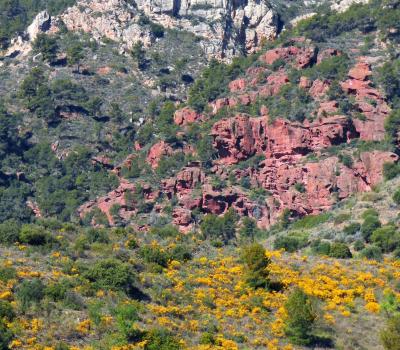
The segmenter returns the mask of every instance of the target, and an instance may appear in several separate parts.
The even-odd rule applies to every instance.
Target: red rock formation
[[[316,99],[319,99],[325,95],[329,89],[330,84],[329,83],[328,81],[322,81],[318,79],[313,82],[311,87],[309,91],[312,97]]]
[[[390,112],[390,109],[385,100],[382,93],[378,90],[371,87],[371,82],[367,79],[371,74],[370,66],[366,63],[361,61],[349,71],[349,79],[341,84],[342,88],[346,93],[354,95],[357,102],[357,106],[360,112],[365,116],[365,120],[358,119],[354,119],[354,123],[357,130],[360,134],[360,138],[364,140],[379,141],[383,140],[385,135],[384,121]]]
[[[214,146],[217,150],[219,155],[219,163],[228,165],[237,163],[248,158],[257,153],[264,154],[269,157],[279,158],[286,155],[303,155],[316,150],[321,149],[343,142],[356,136],[354,129],[350,121],[345,116],[336,116],[328,118],[306,125],[281,119],[275,120],[272,124],[268,125],[268,117],[253,118],[239,114],[233,118],[223,119],[214,124],[211,134],[214,139]]]
[[[150,164],[153,169],[157,168],[159,162],[163,156],[167,156],[173,154],[173,150],[171,146],[167,143],[164,141],[160,141],[152,146],[149,151],[146,160],[148,164]]]
[[[78,210],[79,215],[83,218],[87,214],[95,208],[99,208],[106,216],[110,224],[114,224],[114,219],[110,213],[110,209],[115,205],[126,206],[125,195],[126,192],[135,190],[135,184],[130,183],[126,180],[122,180],[118,188],[110,192],[106,195],[95,200],[84,204]]]
[[[247,84],[245,79],[241,78],[230,82],[229,84],[229,88],[231,92],[235,92],[244,90],[246,88]]]
[[[294,61],[295,68],[305,68],[311,64],[315,60],[316,52],[315,48],[311,47],[301,48],[293,46],[287,47],[282,47],[274,49],[268,51],[260,57],[260,60],[270,65],[280,59],[287,61]]]
[[[184,108],[177,110],[174,115],[174,120],[175,124],[182,126],[190,124],[198,121],[202,119],[202,115],[198,113],[192,109],[188,107],[184,107]]]
[[[317,64],[328,58],[336,56],[340,56],[342,54],[339,50],[331,48],[328,48],[318,53],[317,58]]]

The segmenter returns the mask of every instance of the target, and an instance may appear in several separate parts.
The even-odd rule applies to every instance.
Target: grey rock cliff
[[[60,18],[70,30],[82,30],[90,33],[97,39],[104,37],[121,42],[123,49],[127,50],[131,48],[134,43],[140,40],[147,46],[151,45],[154,40],[151,33],[138,24],[140,16],[144,14],[154,22],[162,25],[167,28],[173,28],[188,31],[201,38],[202,47],[209,58],[229,59],[240,53],[255,51],[261,40],[269,40],[275,37],[277,30],[277,20],[274,12],[266,0],[173,0],[138,0],[129,2],[122,0],[82,0],[66,11]]]

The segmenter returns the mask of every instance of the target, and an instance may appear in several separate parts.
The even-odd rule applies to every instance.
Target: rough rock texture
[[[159,162],[163,156],[170,155],[174,152],[171,146],[165,142],[164,141],[160,141],[152,146],[149,151],[146,160],[148,164],[150,164],[153,169],[157,168]]]
[[[349,119],[344,116],[335,116],[304,125],[294,122],[289,122],[279,118],[269,125],[268,117],[254,118],[239,114],[233,118],[223,119],[214,124],[211,134],[214,138],[214,146],[218,151],[219,157],[218,162],[227,165],[234,164],[246,159],[257,153],[262,153],[270,157],[279,158],[283,156],[294,155],[304,155],[314,151],[347,141],[357,136],[355,129]]]
[[[354,95],[359,110],[365,118],[365,120],[357,119],[354,120],[355,127],[360,134],[360,138],[364,140],[379,141],[383,140],[385,135],[384,121],[390,112],[390,109],[385,100],[382,93],[378,89],[371,87],[371,82],[368,78],[372,73],[368,64],[361,57],[360,60],[349,72],[349,79],[341,84],[343,90],[349,94]]]
[[[203,116],[192,109],[188,107],[185,107],[175,112],[174,116],[174,120],[175,124],[182,126],[190,124],[199,121],[202,117]]]
[[[17,37],[12,40],[10,46],[5,54],[7,56],[14,57],[18,55],[25,55],[29,53],[32,49],[32,44],[40,33],[44,33],[50,30],[51,24],[51,17],[46,10],[38,13],[33,21],[24,34]]]
[[[145,14],[153,21],[162,25],[167,28],[177,28],[191,32],[201,39],[201,44],[208,57],[228,59],[241,52],[254,52],[262,39],[273,39],[277,31],[277,20],[274,12],[266,0],[230,1],[219,0],[211,2],[206,0],[184,1],[139,0],[127,2],[123,0],[80,0],[77,5],[67,10],[60,18],[70,30],[82,30],[90,33],[98,40],[104,37],[121,42],[123,51],[130,49],[135,42],[142,41],[147,47],[155,40],[150,31],[137,24],[141,14]]]

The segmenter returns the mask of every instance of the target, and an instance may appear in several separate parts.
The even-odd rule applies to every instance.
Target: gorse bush
[[[178,350],[182,349],[182,347],[178,340],[172,333],[164,329],[152,329],[145,337],[146,342],[144,346],[144,350]]]

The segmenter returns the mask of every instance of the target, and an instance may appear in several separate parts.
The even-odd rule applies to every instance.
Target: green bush
[[[7,319],[5,320],[12,321],[15,317],[15,313],[13,308],[10,302],[4,300],[0,300],[0,320]]]
[[[17,288],[16,295],[17,299],[21,304],[22,310],[26,310],[30,305],[39,303],[45,295],[44,291],[46,287],[40,279],[34,279],[32,280],[24,280]]]
[[[290,252],[294,252],[299,249],[304,248],[308,243],[308,235],[303,233],[299,233],[295,232],[296,233],[290,233],[289,235],[285,236],[281,236],[277,237],[274,241],[274,249],[285,249],[285,251]]]
[[[143,350],[179,350],[183,348],[177,338],[168,331],[164,329],[152,329],[145,337],[146,343]]]
[[[110,242],[109,233],[106,229],[98,228],[89,228],[86,232],[86,237],[88,242],[91,243],[104,243],[106,244]]]
[[[310,297],[306,294],[300,288],[296,288],[290,295],[285,305],[288,317],[286,318],[284,330],[286,335],[293,344],[305,346],[312,344],[315,338],[313,334],[317,315],[315,311],[315,308]]]
[[[110,258],[97,262],[85,272],[84,272],[83,276],[93,283],[95,288],[99,289],[129,292],[135,281],[135,276],[129,265],[122,262],[116,259]]]
[[[202,233],[206,238],[215,239],[222,239],[226,243],[235,238],[236,234],[236,224],[238,220],[238,216],[233,209],[229,209],[221,218],[215,215],[209,214],[205,216],[200,226]]]
[[[246,238],[254,239],[254,238],[258,232],[257,223],[255,220],[248,217],[244,217],[242,220],[242,225],[239,231],[240,236]]]
[[[311,248],[313,253],[315,254],[328,256],[330,252],[331,246],[331,244],[330,243],[326,241],[316,240],[311,243]]]
[[[268,286],[269,282],[269,273],[267,269],[268,265],[272,262],[266,257],[266,252],[264,247],[258,243],[254,243],[254,244],[244,247],[242,251],[242,258],[247,267],[245,279],[247,284],[252,288],[264,288]]]
[[[361,240],[356,240],[354,243],[354,250],[356,251],[360,251],[364,249],[365,247],[365,245],[363,241]]]
[[[370,216],[373,216],[378,218],[379,216],[379,214],[377,210],[372,208],[366,210],[362,213],[361,218],[365,219]]]
[[[322,213],[324,214],[314,215],[309,215],[302,218],[296,221],[292,224],[293,229],[310,229],[315,227],[328,221],[331,217],[329,213]]]
[[[61,301],[65,299],[68,291],[70,291],[73,287],[72,283],[68,280],[66,279],[62,279],[59,281],[50,283],[46,286],[44,291],[45,295],[49,297],[51,300],[56,301]]]
[[[372,216],[369,216],[365,217],[364,221],[361,226],[361,233],[365,241],[369,241],[371,236],[374,231],[380,227],[381,227],[381,223],[379,219],[375,216],[370,215]]]
[[[361,225],[359,223],[355,222],[348,225],[343,228],[343,232],[347,235],[354,235],[360,231],[361,227]]]
[[[51,237],[50,233],[40,226],[28,224],[26,224],[22,226],[22,227],[19,234],[19,238],[20,242],[38,246],[40,245],[44,245],[49,242]]]
[[[382,249],[378,247],[373,245],[365,248],[360,252],[360,256],[366,258],[370,260],[374,260],[381,261],[382,259]]]
[[[145,245],[147,246],[142,246],[139,250],[139,256],[141,256],[146,263],[151,264],[156,264],[162,267],[167,267],[168,264],[169,256],[161,247],[149,245]]]
[[[166,226],[158,227],[153,227],[150,229],[150,233],[156,235],[160,236],[162,238],[174,237],[178,237],[180,234],[179,230],[176,226],[170,225],[164,225]]]
[[[379,228],[374,231],[371,236],[369,240],[382,249],[382,251],[386,253],[391,252],[400,246],[400,234],[395,226],[391,225],[386,225]]]
[[[394,202],[398,205],[400,205],[400,189],[397,189],[393,195],[392,198]]]
[[[187,245],[183,244],[177,244],[170,252],[170,258],[174,260],[181,261],[183,262],[188,261],[192,259],[192,254],[191,250]]]
[[[114,311],[114,315],[117,322],[118,329],[124,336],[128,342],[136,342],[142,339],[144,333],[136,327],[136,323],[140,320],[139,313],[140,309],[138,304],[130,303],[128,304],[121,304],[116,307]]]
[[[35,54],[42,54],[43,60],[44,60],[50,63],[50,64],[55,62],[59,48],[57,43],[57,39],[48,35],[41,33],[40,33],[35,40],[33,44],[33,49]]]
[[[14,219],[10,219],[10,220],[5,221],[0,224],[0,243],[5,244],[10,244],[14,243],[18,241],[20,228],[20,224],[15,220]]]
[[[385,328],[381,330],[380,334],[380,338],[385,350],[400,350],[400,314],[396,314],[388,319],[386,322]]]
[[[17,273],[16,269],[12,267],[7,267],[3,266],[1,267],[0,268],[0,281],[6,282],[17,277]]]
[[[352,258],[352,254],[349,248],[346,244],[342,243],[333,243],[330,248],[329,256],[333,258],[343,259]]]
[[[13,337],[13,335],[12,331],[8,328],[3,320],[0,320],[0,350],[8,350],[10,349],[9,345]]]
[[[383,173],[385,180],[390,180],[396,178],[400,173],[400,163],[384,163],[383,168]]]

